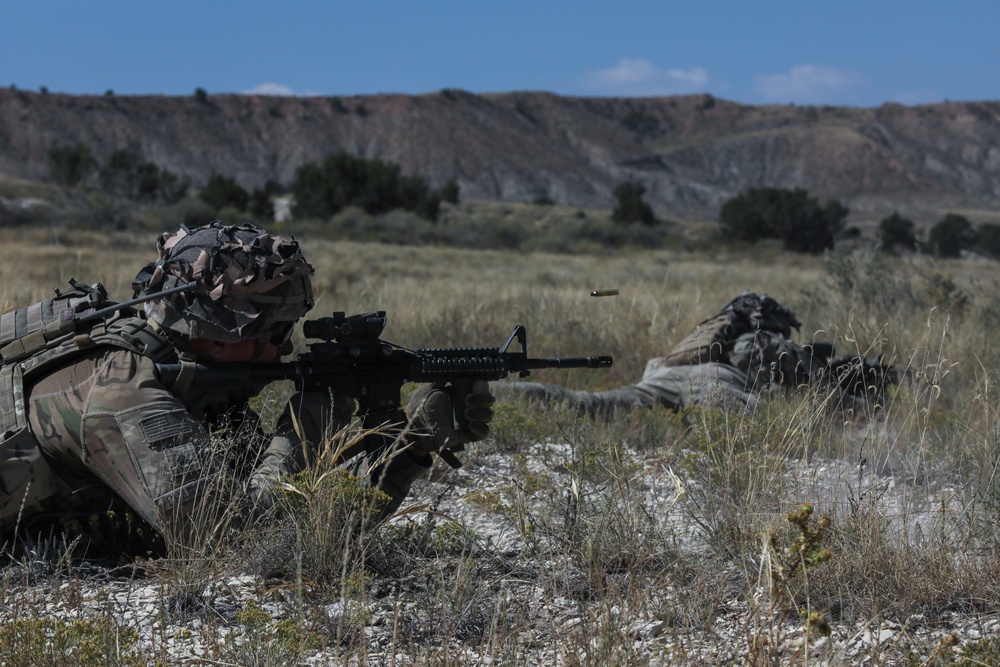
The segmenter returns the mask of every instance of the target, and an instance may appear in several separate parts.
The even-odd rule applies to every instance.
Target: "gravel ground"
[[[101,617],[113,619],[115,627],[135,630],[140,660],[181,665],[254,664],[357,664],[380,665],[438,664],[527,665],[626,664],[638,665],[717,664],[900,665],[937,664],[980,639],[1000,638],[1000,620],[994,615],[965,615],[953,612],[907,618],[904,622],[832,622],[830,636],[811,638],[798,618],[787,618],[770,609],[765,586],[747,587],[745,572],[713,572],[717,606],[699,622],[663,611],[691,607],[690,590],[663,584],[637,596],[630,586],[637,584],[628,570],[608,575],[607,588],[633,594],[588,599],[573,582],[588,575],[557,551],[539,554],[510,525],[509,493],[526,470],[564,485],[567,493],[587,493],[573,487],[570,446],[548,442],[519,455],[477,452],[463,469],[439,471],[416,486],[412,502],[426,504],[476,534],[476,552],[472,558],[446,553],[419,558],[411,572],[372,575],[358,599],[316,601],[307,582],[268,581],[249,574],[228,574],[179,598],[175,581],[125,568],[109,569],[86,563],[53,575],[51,565],[26,560],[3,569],[4,603],[0,618],[4,623],[31,617],[66,620]],[[914,490],[892,477],[865,471],[845,460],[789,464],[790,493],[830,507],[846,504],[844,479],[852,480],[851,494],[876,494],[903,540],[938,530],[960,511],[947,487],[917,499]],[[638,490],[643,506],[658,517],[680,550],[697,553],[700,538],[687,505],[693,486],[659,462],[636,455]],[[281,643],[282,622],[308,617],[322,639],[304,641],[290,654]],[[528,510],[542,514],[542,499],[527,496]],[[396,525],[427,520],[423,514],[396,521]],[[0,665],[16,664],[0,657]]]

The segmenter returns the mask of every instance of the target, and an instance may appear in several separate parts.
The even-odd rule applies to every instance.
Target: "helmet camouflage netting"
[[[313,307],[310,277],[314,270],[303,256],[296,239],[272,235],[248,223],[228,226],[216,221],[204,226],[189,228],[183,225],[176,233],[164,232],[157,240],[158,260],[147,265],[138,273],[133,283],[134,293],[150,295],[194,281],[194,289],[151,300],[144,307],[147,317],[165,329],[192,338],[201,338],[224,342],[270,338],[287,334],[295,322]]]

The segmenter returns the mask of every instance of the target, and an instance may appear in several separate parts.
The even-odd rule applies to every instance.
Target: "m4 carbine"
[[[528,358],[525,327],[518,324],[502,347],[408,349],[380,339],[387,320],[384,310],[348,316],[337,311],[331,316],[304,322],[303,332],[307,338],[316,340],[295,361],[275,363],[242,363],[202,365],[157,364],[157,374],[166,387],[190,381],[190,387],[261,387],[275,380],[294,380],[297,390],[347,396],[356,399],[363,428],[401,427],[407,421],[401,405],[401,388],[406,382],[451,384],[455,426],[460,430],[468,427],[464,411],[464,395],[475,380],[496,381],[514,373],[523,378],[535,369],[610,368],[614,362],[608,355],[558,358]],[[375,437],[367,446],[369,452],[389,446],[387,437]],[[460,465],[450,450],[440,455],[453,467]],[[520,350],[511,349],[516,341]]]

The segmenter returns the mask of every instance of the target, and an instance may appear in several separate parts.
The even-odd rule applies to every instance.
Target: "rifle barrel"
[[[567,368],[610,368],[613,364],[613,359],[611,356],[602,355],[598,356],[570,357],[548,358],[530,358],[526,360],[526,369]]]

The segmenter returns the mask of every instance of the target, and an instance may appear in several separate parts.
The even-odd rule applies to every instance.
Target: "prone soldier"
[[[493,384],[497,396],[520,395],[534,402],[571,404],[584,414],[607,415],[621,409],[662,406],[675,411],[693,405],[727,408],[742,407],[754,408],[764,393],[815,387],[830,391],[836,403],[849,409],[874,411],[885,404],[887,387],[899,381],[895,369],[876,358],[870,361],[858,355],[834,356],[833,346],[828,343],[798,344],[792,338],[792,329],[798,331],[801,324],[790,310],[767,295],[747,292],[732,300],[718,313],[704,320],[666,355],[648,360],[642,378],[633,384],[598,392],[572,390],[558,385],[529,382],[501,382]]]
[[[0,316],[0,528],[6,530],[48,518],[101,513],[120,500],[160,534],[184,534],[200,503],[211,502],[212,479],[235,471],[222,469],[212,453],[212,430],[248,426],[251,432],[261,432],[248,402],[262,387],[196,388],[182,377],[168,387],[157,377],[157,364],[180,364],[183,369],[205,363],[269,364],[291,353],[292,328],[314,305],[311,283],[312,270],[295,239],[272,235],[250,224],[226,225],[218,222],[162,234],[157,241],[158,259],[141,269],[132,285],[144,309],[107,306],[105,289],[72,281],[72,289],[42,303]],[[390,497],[388,510],[401,504],[414,481],[431,467],[433,453],[484,438],[488,433],[493,400],[488,382],[479,381],[462,395],[466,428],[457,430],[452,420],[452,392],[443,385],[424,385],[410,401],[408,434],[388,462],[372,462],[363,454],[343,464]],[[253,462],[238,474],[239,503],[247,514],[272,506],[281,478],[313,466],[325,435],[347,424],[356,408],[354,399],[301,392],[291,397],[270,439],[262,439],[261,451],[243,453],[241,459]]]

